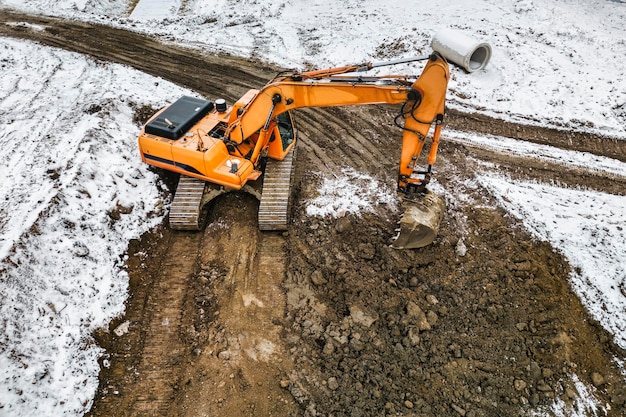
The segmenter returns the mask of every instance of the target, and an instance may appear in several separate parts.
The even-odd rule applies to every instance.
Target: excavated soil
[[[571,374],[590,386],[610,416],[624,416],[626,385],[613,359],[626,356],[590,317],[568,285],[569,264],[551,245],[535,240],[496,204],[489,194],[471,181],[479,171],[493,168],[517,178],[623,193],[626,180],[447,142],[444,134],[434,175],[451,196],[439,236],[434,244],[419,250],[400,251],[389,248],[400,213],[382,204],[375,214],[347,215],[335,219],[306,216],[303,202],[314,196],[321,176],[333,176],[350,166],[393,186],[397,169],[399,132],[392,124],[395,108],[384,106],[306,110],[296,113],[300,134],[292,222],[286,233],[259,233],[256,223],[257,200],[246,194],[229,193],[212,202],[207,230],[198,233],[174,232],[164,225],[130,244],[127,263],[131,291],[126,313],[94,336],[105,350],[98,392],[89,416],[368,416],[391,415],[422,416],[522,416],[559,398],[571,404],[576,392]],[[0,11],[1,22],[28,22],[45,30],[31,30],[28,26],[0,25],[0,35],[22,38],[90,55],[96,59],[122,63],[193,89],[206,96],[236,99],[248,89],[261,87],[277,70],[264,64],[226,56],[205,55],[118,28]],[[586,134],[508,123],[478,115],[449,112],[448,123],[452,128],[511,137],[625,160],[625,142]],[[137,126],[154,110],[137,103]],[[177,179],[161,171],[164,180],[173,188]]]

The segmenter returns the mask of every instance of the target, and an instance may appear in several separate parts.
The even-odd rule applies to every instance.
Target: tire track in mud
[[[176,394],[176,388],[182,374],[180,365],[184,357],[188,356],[189,347],[181,335],[183,331],[183,306],[189,290],[191,277],[196,269],[202,241],[202,233],[171,233],[167,231],[160,235],[162,246],[155,252],[148,255],[139,248],[137,253],[133,254],[131,263],[140,262],[143,266],[131,266],[131,297],[124,319],[129,331],[119,341],[111,340],[109,334],[96,335],[100,345],[105,346],[109,353],[110,369],[102,374],[98,396],[89,416],[104,416],[167,415]],[[139,277],[134,271],[143,270]]]
[[[263,85],[276,72],[263,66],[257,65],[243,59],[226,56],[203,55],[200,51],[181,47],[175,44],[168,44],[133,31],[92,23],[66,20],[54,17],[26,15],[0,9],[0,35],[36,41],[42,44],[91,56],[96,59],[123,64],[194,90],[208,97],[217,96],[233,100],[238,98],[251,87]]]
[[[174,396],[174,386],[180,375],[179,363],[188,348],[180,336],[183,305],[189,285],[189,281],[200,253],[202,234],[181,233],[173,236],[166,254],[159,264],[159,269],[162,273],[155,276],[156,280],[148,300],[140,326],[146,329],[141,360],[137,368],[138,378],[132,386],[126,387],[133,393],[126,398],[135,398],[128,408],[128,415],[166,415]]]
[[[217,309],[214,319],[207,323],[211,337],[192,360],[182,365],[185,383],[180,385],[176,403],[171,412],[175,415],[212,415],[229,416],[252,415],[264,416],[279,415],[297,415],[295,403],[280,384],[293,370],[281,337],[286,300],[281,288],[286,272],[286,240],[280,233],[259,233],[256,217],[258,203],[248,195],[233,193],[220,198],[210,216],[210,223],[205,232],[199,264],[200,274],[210,277],[205,291],[215,294]]]
[[[461,131],[489,134],[495,136],[499,136],[552,146],[568,150],[592,153],[596,155],[604,156],[626,162],[626,140],[602,136],[586,132],[571,130],[565,130],[512,122],[474,113],[466,113],[451,109],[448,112],[448,123],[451,128]]]
[[[137,277],[131,274],[131,296],[124,320],[130,324],[128,334],[115,338],[107,333],[96,337],[109,353],[110,368],[101,372],[99,392],[89,416],[182,415],[258,416],[297,415],[295,402],[281,384],[292,372],[293,365],[281,338],[286,300],[281,285],[286,273],[286,238],[278,233],[259,233],[256,218],[258,202],[250,196],[242,193],[231,193],[218,198],[209,217],[210,224],[203,233],[163,231],[145,239],[157,241],[155,252],[142,250],[151,244],[141,243],[131,257],[130,271],[142,270],[137,261],[146,265]]]
[[[468,143],[461,144],[453,140],[445,144],[451,152],[463,152],[478,162],[474,172],[489,171],[495,171],[500,175],[505,173],[511,177],[523,181],[539,181],[551,184],[555,183],[572,188],[581,188],[623,196],[626,192],[626,172],[622,175],[596,169],[592,166],[584,167],[549,161],[537,157],[502,153],[490,148]],[[495,168],[491,167],[492,162],[496,164]]]
[[[401,130],[387,124],[391,121],[382,119],[388,115],[377,106],[366,106],[372,108],[367,116],[378,112],[373,121],[364,119],[365,107],[307,109],[299,110],[296,114],[300,141],[299,146],[304,152],[309,161],[309,168],[314,171],[325,171],[327,175],[331,175],[339,169],[348,167],[388,179],[395,178],[397,171],[397,161],[400,155]]]

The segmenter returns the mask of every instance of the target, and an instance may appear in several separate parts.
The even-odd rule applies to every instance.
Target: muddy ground
[[[295,118],[300,130],[292,222],[286,233],[259,233],[256,224],[257,200],[246,194],[230,193],[212,203],[207,230],[197,233],[171,232],[166,224],[130,244],[127,257],[131,291],[126,313],[94,336],[105,350],[98,392],[89,416],[381,416],[500,416],[527,415],[538,407],[551,405],[557,397],[569,404],[577,397],[572,375],[589,385],[610,416],[623,416],[626,405],[626,384],[613,358],[626,356],[585,310],[566,282],[571,266],[549,244],[532,239],[516,220],[497,207],[493,198],[471,180],[480,170],[497,169],[514,177],[623,193],[626,180],[447,142],[444,133],[435,175],[447,193],[448,206],[437,242],[420,250],[400,251],[389,248],[400,213],[381,204],[376,213],[335,219],[307,217],[303,202],[315,195],[321,175],[330,176],[351,166],[393,186],[397,169],[399,132],[392,124],[395,108],[383,106],[298,111]],[[237,99],[249,88],[261,87],[278,70],[262,63],[187,50],[121,29],[44,17],[19,15],[0,10],[0,35],[24,38],[86,54],[98,59],[126,64],[195,90],[209,98]],[[626,158],[625,142],[583,134],[508,123],[478,115],[449,112],[448,127],[510,137],[622,159]],[[137,126],[154,110],[137,103]],[[39,31],[5,22],[28,22],[45,28]],[[160,171],[165,182],[173,189],[177,178]]]

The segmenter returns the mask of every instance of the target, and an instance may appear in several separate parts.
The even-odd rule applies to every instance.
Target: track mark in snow
[[[22,43],[4,40],[4,47],[10,50],[13,57],[0,85],[2,96],[0,103],[0,114],[14,114],[18,116],[0,124],[0,158],[6,162],[0,169],[3,179],[0,186],[0,258],[5,256],[22,233],[33,225],[41,212],[45,210],[54,196],[75,176],[71,167],[77,165],[75,159],[80,143],[97,118],[84,115],[80,96],[98,97],[97,79],[102,76],[97,74],[87,61],[67,61],[64,52],[40,48],[40,54],[33,54],[28,46]],[[46,81],[41,83],[32,82],[33,78]]]
[[[141,324],[146,330],[143,350],[140,363],[137,368],[138,377],[135,384],[131,387],[135,400],[130,407],[131,415],[167,415],[174,396],[174,387],[181,375],[180,359],[186,355],[185,351],[189,347],[181,338],[183,304],[200,250],[202,237],[202,233],[175,233],[169,249],[160,263],[163,273],[156,277],[146,305],[146,323]]]
[[[547,145],[543,145],[525,141],[488,135],[480,135],[464,132],[451,130],[446,132],[444,140],[456,142],[472,147],[495,151],[502,154],[518,156],[547,162],[567,168],[576,167],[592,173],[602,174],[613,178],[626,179],[626,163],[615,159],[596,155],[592,153],[561,149]]]

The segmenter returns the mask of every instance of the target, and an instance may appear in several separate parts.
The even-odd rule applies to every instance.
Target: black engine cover
[[[148,123],[145,127],[145,132],[151,134],[170,139],[176,140],[183,136],[190,128],[213,109],[214,105],[211,101],[187,96],[183,96],[164,110],[160,115]]]

